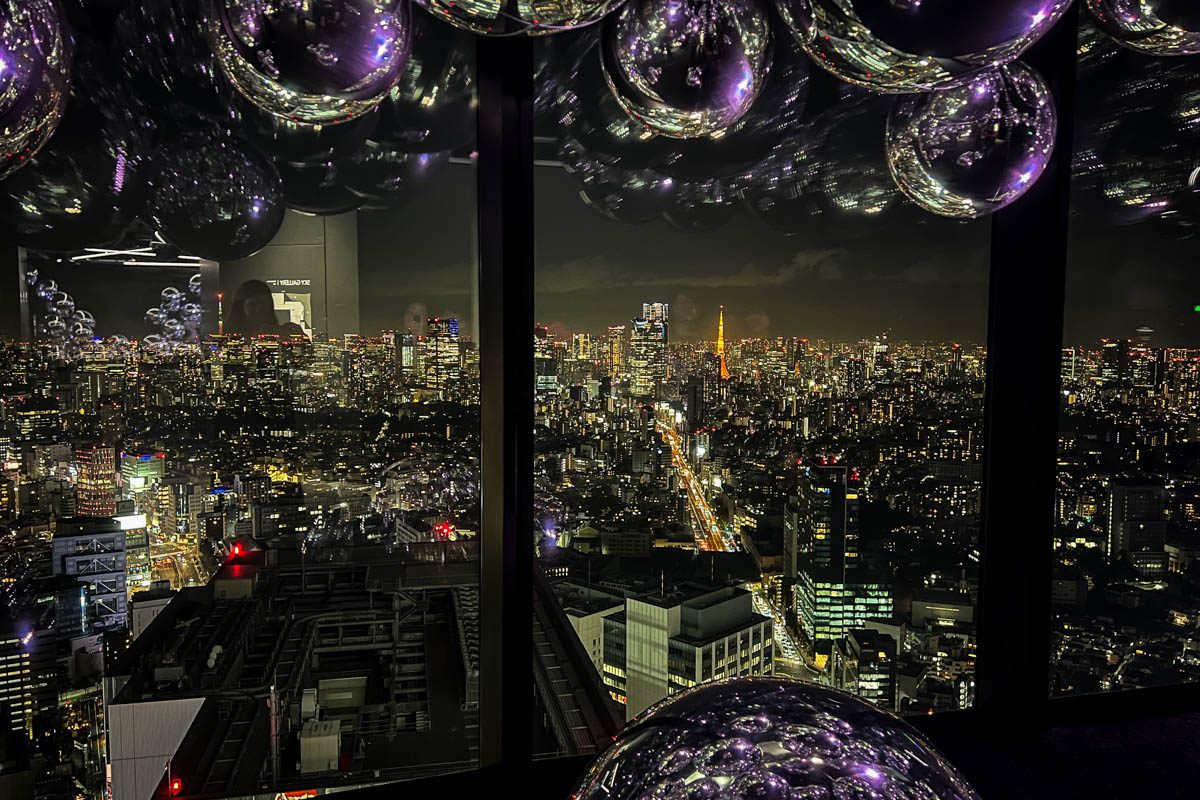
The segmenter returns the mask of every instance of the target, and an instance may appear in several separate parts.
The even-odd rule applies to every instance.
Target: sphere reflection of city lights
[[[325,0],[313,3],[300,3],[289,0],[210,0],[213,8],[210,26],[213,46],[222,69],[243,96],[263,110],[280,117],[309,124],[325,124],[345,121],[365,114],[379,104],[400,78],[410,51],[410,8],[407,0]]]
[[[146,199],[141,162],[142,154],[139,139],[93,105],[76,96],[52,141],[25,167],[0,184],[0,216],[18,244],[31,249],[64,253],[86,247],[115,244],[134,222]]]
[[[1087,0],[1087,5],[1100,26],[1116,40],[1127,47],[1153,56],[1183,56],[1200,54],[1200,8],[1194,0],[1155,0],[1151,3],[1144,0]]]
[[[892,176],[906,196],[925,210],[947,217],[974,218],[993,213],[1018,199],[1036,183],[1048,165],[1055,141],[1057,119],[1051,92],[1036,71],[1019,62],[976,75],[969,83],[923,95],[898,98],[888,119],[887,154]]]
[[[757,0],[631,0],[606,27],[602,49],[605,76],[613,94],[630,117],[656,133],[675,138],[719,136],[745,116],[761,91],[768,75],[771,38],[768,10]]]
[[[51,0],[0,0],[0,180],[21,167],[43,147],[53,134],[64,112],[69,94],[69,79],[71,68],[71,43],[59,7]]]
[[[480,34],[550,34],[574,29],[595,23],[620,5],[624,0],[552,0],[536,3],[520,0],[516,5],[517,17],[506,12],[507,0],[414,0],[420,5],[436,16],[458,27]]]
[[[1015,60],[1054,25],[1071,4],[1069,0],[855,0],[775,0],[782,17],[814,62],[842,80],[885,93],[923,92],[952,85],[982,70]]]
[[[743,798],[891,800],[901,798],[937,798],[941,800],[977,800],[977,795],[962,776],[912,726],[858,698],[813,684],[774,678],[749,678],[700,685],[683,691],[638,715],[590,766],[575,796],[580,800],[696,800],[700,798]]]
[[[272,163],[243,139],[214,131],[194,131],[178,137],[162,155],[162,169],[155,178],[149,213],[164,239],[187,253],[216,261],[224,261],[247,257],[268,244],[282,224],[285,209],[280,178]]]

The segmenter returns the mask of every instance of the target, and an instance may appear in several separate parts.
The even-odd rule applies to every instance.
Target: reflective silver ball
[[[1072,4],[1069,0],[852,0],[775,0],[781,16],[813,61],[843,81],[885,93],[923,92],[954,85],[981,70],[1014,61],[1053,26]]]
[[[1096,0],[1087,0],[1087,6],[1101,27],[1122,45],[1153,56],[1183,56],[1200,54],[1200,8],[1194,0]]]
[[[533,3],[523,1],[516,4],[517,16],[512,18],[505,10],[506,0],[414,0],[421,6],[439,18],[461,28],[483,35],[523,33],[534,35],[552,34],[589,25],[601,19],[621,4],[624,0],[551,0]]]
[[[180,290],[174,287],[165,287],[160,294],[160,306],[165,312],[172,313],[179,311],[184,302],[184,295]]]
[[[988,215],[1012,203],[1031,188],[1046,169],[1054,148],[1057,124],[1053,95],[1041,77],[1026,65],[1018,62],[976,75],[969,83],[924,95],[899,98],[888,117],[887,150],[889,169],[902,192],[921,208],[942,216],[967,219]]]
[[[614,18],[606,30],[602,48],[604,74],[610,89],[625,112],[636,122],[658,134],[675,138],[718,137],[747,114],[767,80],[772,42],[767,8],[758,0],[631,0]]]
[[[214,131],[192,131],[173,140],[162,156],[163,168],[154,181],[154,191],[150,206],[151,216],[164,239],[187,253],[214,261],[227,261],[248,257],[267,245],[281,227],[285,211],[282,186],[278,172],[270,161],[243,139]]]
[[[592,764],[575,796],[580,800],[744,800],[751,797],[767,800],[979,800],[963,776],[908,724],[858,698],[809,683],[773,678],[749,678],[700,685],[675,695],[639,715]]]
[[[70,94],[71,42],[61,10],[53,0],[0,0],[0,180],[26,164],[50,139],[63,115]]]
[[[315,125],[343,122],[360,116],[377,106],[400,78],[409,54],[411,39],[410,5],[406,0],[211,0],[210,37],[221,68],[242,95],[261,109],[282,118]]]

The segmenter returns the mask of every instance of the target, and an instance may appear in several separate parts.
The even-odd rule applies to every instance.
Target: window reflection
[[[1196,549],[1194,443],[1197,291],[1190,266],[1195,251],[1198,98],[1195,65],[1191,60],[1154,59],[1123,49],[1086,22],[1081,33],[1078,108],[1062,393],[1057,522],[1055,542],[1053,693],[1068,694],[1127,689],[1192,681],[1200,677],[1200,663],[1194,654],[1198,603],[1193,556]]]
[[[65,107],[52,136],[0,185],[0,219],[12,248],[3,255],[4,340],[0,347],[0,519],[0,752],[16,794],[125,800],[300,793],[471,768],[479,761],[479,378],[474,306],[474,40],[405,3],[362,0],[314,4],[210,3],[142,4],[0,2],[0,113],[11,124],[8,104],[40,55],[12,49],[14,18],[28,22],[33,10],[67,14],[75,37],[61,91]]]

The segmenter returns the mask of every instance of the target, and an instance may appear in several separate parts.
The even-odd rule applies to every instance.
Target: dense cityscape
[[[4,343],[0,582],[11,617],[0,640],[0,698],[10,727],[5,762],[37,764],[36,797],[152,797],[158,789],[125,770],[114,729],[139,715],[207,698],[186,715],[164,773],[153,777],[169,795],[184,793],[180,764],[205,775],[203,791],[364,781],[363,772],[402,776],[478,758],[473,716],[478,692],[479,350],[454,319],[430,318],[420,330],[333,339],[220,333],[166,347],[116,337],[84,343],[70,360],[51,342]],[[628,718],[670,693],[708,679],[745,674],[783,674],[847,689],[896,712],[918,714],[967,707],[973,698],[985,353],[978,344],[899,341],[885,334],[843,342],[790,337],[726,340],[723,308],[707,341],[674,341],[668,304],[648,301],[631,319],[591,333],[535,329],[536,548],[550,591],[534,609],[550,640],[543,659],[586,658],[574,674],[593,684],[617,718]],[[1195,680],[1198,672],[1196,401],[1200,350],[1155,347],[1142,336],[1063,351],[1063,421],[1056,549],[1053,692],[1078,693]],[[536,746],[547,754],[570,750],[550,708],[550,698]],[[578,641],[564,648],[545,602],[563,611]],[[268,718],[285,712],[284,736],[267,747]],[[220,742],[228,750],[189,746],[195,737]],[[292,649],[310,661],[298,671],[285,656]],[[395,599],[386,612],[374,600],[381,590]]]

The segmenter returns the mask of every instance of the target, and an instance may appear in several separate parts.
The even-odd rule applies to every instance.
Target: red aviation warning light
[[[436,541],[447,541],[451,539],[455,529],[453,525],[449,522],[440,522],[434,526],[433,530]]]
[[[179,777],[175,777],[170,780],[169,788],[171,796],[178,796],[182,791],[182,782]]]

